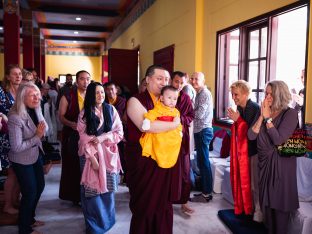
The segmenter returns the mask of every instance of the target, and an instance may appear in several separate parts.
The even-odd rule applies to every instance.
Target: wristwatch
[[[270,123],[272,123],[272,119],[273,120],[270,116],[269,118],[265,118],[264,121],[265,124]]]

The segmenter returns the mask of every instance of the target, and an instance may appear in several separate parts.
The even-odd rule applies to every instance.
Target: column
[[[41,50],[40,33],[40,28],[34,28],[33,31],[34,50],[34,68],[36,71],[38,76],[42,79],[41,72]]]
[[[23,67],[26,68],[33,68],[34,66],[34,55],[33,36],[33,32],[32,15],[32,11],[28,10],[26,10],[22,12],[23,32]]]
[[[40,78],[44,81],[42,82],[47,82],[46,72],[44,71],[46,71],[45,66],[45,47],[46,49],[45,44],[45,39],[40,39],[41,49],[41,74]]]
[[[4,15],[3,16],[4,39],[4,66],[6,67],[10,64],[20,64],[20,19],[19,2],[16,0],[3,0]]]

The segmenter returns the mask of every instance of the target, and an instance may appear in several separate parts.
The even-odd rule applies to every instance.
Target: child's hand
[[[92,165],[93,170],[97,170],[95,171],[99,170],[99,165],[98,161],[95,156],[94,156],[90,158],[91,162],[91,167]]]

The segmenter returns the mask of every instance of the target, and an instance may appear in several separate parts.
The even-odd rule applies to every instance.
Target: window
[[[308,8],[306,4],[299,3],[302,5],[295,4],[249,21],[222,31],[218,32],[217,37],[218,41],[217,56],[217,72],[216,90],[218,90],[216,97],[216,107],[215,116],[217,121],[221,121],[230,122],[227,117],[227,108],[234,105],[229,88],[234,81],[241,79],[248,81],[252,87],[251,99],[259,103],[263,100],[265,84],[269,81],[275,79],[284,80],[294,93],[298,93],[304,86],[304,82],[301,82],[300,75],[305,68],[306,58],[307,26],[307,14]]]
[[[66,80],[66,74],[59,74],[59,78],[60,82],[61,85],[65,84]],[[72,75],[73,80],[73,84],[76,80],[76,75]]]

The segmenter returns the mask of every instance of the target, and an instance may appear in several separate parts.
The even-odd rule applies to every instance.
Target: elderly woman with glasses
[[[35,211],[40,197],[45,185],[44,179],[44,175],[41,156],[43,153],[41,140],[43,137],[47,128],[47,125],[42,115],[40,104],[41,95],[40,91],[36,85],[30,82],[21,85],[17,91],[15,102],[9,113],[8,123],[9,133],[9,137],[11,148],[8,155],[20,186],[22,196],[19,211],[19,219],[18,223],[19,229],[19,233],[40,233],[32,229],[33,227],[43,225],[43,222],[35,220]]]

